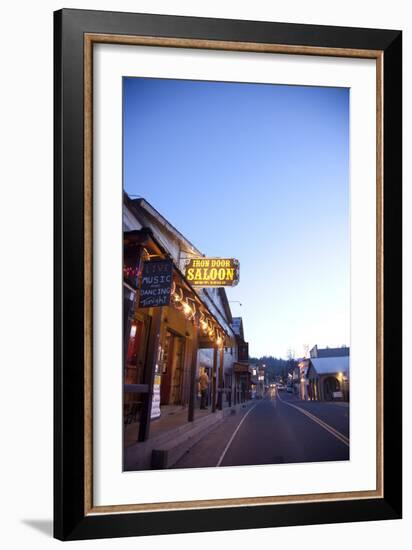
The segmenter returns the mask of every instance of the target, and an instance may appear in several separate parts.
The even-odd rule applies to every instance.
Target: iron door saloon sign
[[[234,286],[238,284],[239,280],[239,261],[235,259],[213,258],[196,258],[187,260],[185,267],[185,276],[191,285],[201,287],[215,287]]]
[[[171,289],[173,277],[172,272],[172,262],[169,260],[156,260],[152,261],[144,262],[142,272],[139,300],[139,307],[142,308],[167,306],[170,302]]]

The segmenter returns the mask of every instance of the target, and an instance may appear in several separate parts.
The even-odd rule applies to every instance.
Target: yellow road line
[[[283,403],[289,406],[294,408],[306,416],[319,425],[327,431],[336,438],[349,447],[349,438],[316,416],[304,409],[282,399],[281,400],[280,396],[278,392],[277,395],[278,399]]]

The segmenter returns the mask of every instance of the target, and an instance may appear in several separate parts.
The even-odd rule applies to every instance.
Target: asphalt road
[[[251,402],[238,414],[230,416],[189,451],[174,467],[180,468],[222,466],[338,461],[349,459],[349,404],[328,402],[304,402],[285,392],[281,392],[275,397]]]

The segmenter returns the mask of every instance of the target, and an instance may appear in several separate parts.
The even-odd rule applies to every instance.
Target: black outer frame
[[[54,533],[55,538],[67,540],[240,529],[400,518],[402,513],[402,183],[402,33],[398,31],[219,19],[63,9],[54,13],[54,243]],[[96,33],[250,42],[321,47],[381,50],[384,54],[384,238],[384,498],[182,510],[94,515],[85,516],[84,511],[84,237],[84,163],[83,34]]]

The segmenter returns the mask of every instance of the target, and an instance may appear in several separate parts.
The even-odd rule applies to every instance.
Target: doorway
[[[167,331],[165,339],[163,364],[163,368],[161,376],[160,393],[160,405],[178,405],[182,404],[183,361],[184,357],[184,338],[170,331]]]
[[[324,392],[324,400],[328,401],[332,401],[334,397],[334,393],[340,391],[340,385],[338,380],[334,377],[330,376],[324,380],[323,388]]]

